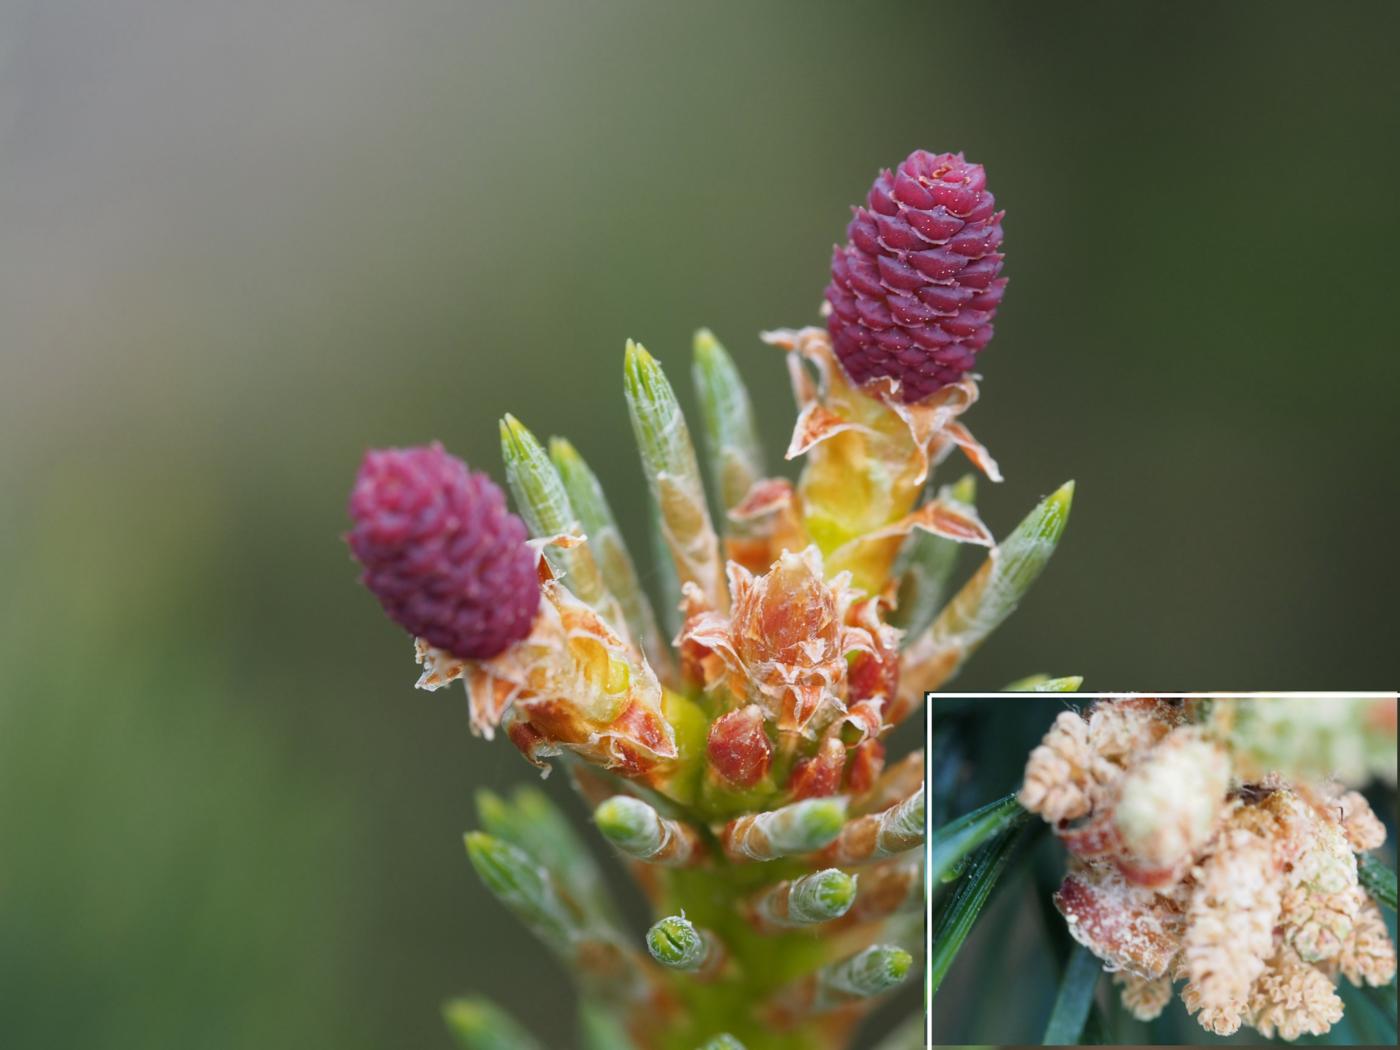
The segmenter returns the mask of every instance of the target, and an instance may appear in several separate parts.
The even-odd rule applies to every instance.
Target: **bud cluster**
[[[842,1047],[875,999],[906,980],[922,942],[924,798],[922,754],[886,764],[885,738],[1008,617],[1045,565],[1066,524],[1073,483],[1050,495],[999,544],[977,515],[972,476],[935,489],[931,470],[956,449],[985,477],[1000,481],[998,465],[959,419],[979,397],[970,369],[1002,294],[1000,219],[981,168],[958,156],[918,153],[878,179],[835,259],[828,328],[772,331],[763,338],[786,353],[798,412],[787,458],[806,457],[797,483],[770,474],[756,431],[757,410],[727,352],[707,329],[695,334],[693,373],[702,415],[697,443],[661,364],[630,340],[622,357],[626,406],[653,512],[662,605],[654,608],[597,477],[570,440],[541,441],[513,415],[499,423],[505,474],[519,517],[506,511],[501,490],[438,447],[369,453],[352,497],[350,547],[389,615],[414,636],[422,689],[466,685],[472,732],[490,739],[498,730],[544,772],[557,758],[593,809],[594,823],[646,891],[657,919],[643,938],[624,932],[586,850],[535,794],[480,801],[483,830],[467,836],[469,858],[489,888],[556,952],[581,983],[589,1022],[631,1046]],[[447,1013],[457,1032],[490,1025],[491,1010],[461,999]],[[947,588],[962,547],[980,548],[984,562],[958,592]]]
[[[1196,701],[1133,698],[1099,701],[1084,714],[1064,711],[1029,758],[1019,801],[1051,823],[1070,854],[1069,870],[1054,900],[1074,936],[1115,973],[1125,1006],[1141,1020],[1156,1017],[1171,998],[1173,981],[1185,981],[1180,996],[1203,1027],[1221,1036],[1248,1025],[1267,1037],[1326,1033],[1343,1012],[1331,981],[1339,971],[1354,984],[1386,985],[1396,974],[1395,952],[1376,904],[1359,884],[1357,855],[1382,845],[1386,831],[1362,795],[1334,779],[1292,779],[1258,766],[1260,748],[1246,727],[1266,724],[1268,740],[1281,736],[1269,699]],[[1350,707],[1364,718],[1383,714],[1368,701],[1313,702],[1314,706]]]

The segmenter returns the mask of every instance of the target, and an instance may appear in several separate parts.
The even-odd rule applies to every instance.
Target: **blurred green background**
[[[814,320],[833,243],[876,171],[919,147],[962,150],[986,166],[1006,217],[1009,287],[972,424],[1010,479],[981,501],[999,535],[1065,477],[1080,481],[1066,544],[1029,600],[956,684],[991,689],[1028,672],[1085,673],[1092,688],[1377,688],[1394,681],[1397,483],[1394,289],[1397,203],[1396,4],[626,4],[622,3],[0,1],[0,1042],[9,1047],[446,1046],[435,1009],[445,995],[480,988],[529,1017],[551,1046],[569,1047],[570,1011],[558,969],[478,887],[461,853],[472,788],[534,778],[512,749],[469,739],[462,693],[416,694],[409,644],[360,589],[340,537],[349,482],[366,446],[440,440],[499,477],[495,418],[510,409],[539,433],[567,433],[599,469],[629,534],[640,543],[645,506],[620,394],[623,338],[638,337],[668,364],[689,406],[688,336],[710,324],[752,379],[775,450],[793,420],[781,356],[756,342],[758,329]]]

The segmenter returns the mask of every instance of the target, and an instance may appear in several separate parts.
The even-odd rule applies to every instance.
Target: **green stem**
[[[932,863],[930,878],[932,882],[942,881],[955,871],[963,859],[983,843],[1002,832],[1025,821],[1029,816],[1012,793],[951,822],[936,831],[930,840]]]
[[[933,917],[932,953],[930,957],[928,997],[933,998],[996,885],[1012,853],[1020,842],[1026,838],[1034,826],[1023,824],[1018,832],[1001,835],[971,859],[968,870],[954,892],[945,898]]]
[[[1042,1042],[1046,1045],[1066,1045],[1079,1043],[1102,970],[1101,962],[1082,945],[1076,945],[1070,957]]]

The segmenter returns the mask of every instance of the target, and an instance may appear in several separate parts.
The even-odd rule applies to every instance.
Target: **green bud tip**
[[[464,838],[469,859],[483,882],[495,893],[508,901],[526,903],[542,898],[548,893],[540,867],[527,853],[506,841],[485,832],[467,832]]]
[[[524,1028],[502,1009],[485,999],[474,997],[449,1000],[442,1005],[442,1015],[448,1030],[465,1050],[541,1050],[541,1046]]]
[[[727,509],[736,506],[765,471],[763,449],[756,430],[752,403],[742,378],[729,355],[708,329],[699,329],[694,336],[693,375],[703,421],[703,432],[711,462],[712,479],[720,505]]]
[[[890,945],[874,945],[836,966],[831,973],[830,983],[837,988],[856,996],[870,996],[879,994],[901,983],[907,977],[913,961],[910,953],[898,947]]]
[[[798,879],[792,884],[789,900],[789,911],[793,918],[801,921],[818,922],[840,917],[848,911],[856,897],[857,878],[838,869],[830,868]]]
[[[566,480],[573,476],[577,476],[588,468],[577,450],[568,439],[557,436],[550,436],[548,443],[548,454],[560,476]]]
[[[444,1003],[442,1009],[443,1017],[454,1032],[463,1035],[474,1035],[483,1034],[491,1030],[493,1018],[490,1011],[479,1000],[455,999]]]
[[[1011,573],[1027,577],[1021,582],[1027,586],[1037,575],[1057,543],[1065,528],[1071,508],[1075,484],[1072,480],[1065,483],[1042,501],[1020,522],[1002,545],[1004,552],[1014,561],[1020,563]]]
[[[519,420],[510,413],[506,413],[499,422],[499,429],[503,452],[508,462],[513,459],[524,460],[540,445],[533,435]]]
[[[693,339],[693,346],[695,355],[707,363],[711,362],[720,354],[724,353],[723,349],[711,330],[705,326],[696,330]]]
[[[1040,692],[1077,692],[1083,683],[1083,676],[1068,676],[1057,678],[1051,678],[1033,685],[1031,691]]]
[[[476,808],[480,821],[488,830],[493,832],[510,819],[510,806],[502,797],[487,789],[483,788],[478,790],[475,795]]]
[[[502,457],[506,467],[508,482],[522,516],[536,537],[570,530],[574,527],[573,512],[560,476],[538,439],[515,417],[507,413],[500,422]]]
[[[493,892],[503,896],[514,897],[537,888],[541,880],[536,867],[527,854],[503,840],[484,832],[468,832],[464,837],[469,859],[481,878]]]
[[[663,918],[651,927],[645,937],[649,952],[656,961],[671,968],[689,970],[697,969],[703,961],[706,954],[704,938],[691,922],[682,915]]]
[[[640,344],[628,339],[625,344],[624,367],[626,386],[629,394],[650,401],[670,398],[672,392],[658,361]]]
[[[612,843],[629,854],[645,857],[654,853],[660,844],[659,817],[652,806],[640,799],[625,795],[617,795],[605,800],[594,810],[594,820],[601,833]]]
[[[557,467],[562,462],[568,462],[572,464],[582,464],[582,458],[577,450],[567,438],[559,436],[550,436],[548,444],[549,452]]]
[[[746,1050],[743,1044],[735,1037],[727,1033],[722,1033],[709,1040],[701,1046],[698,1050]]]
[[[549,439],[549,458],[568,498],[572,509],[590,538],[612,524],[611,515],[598,480],[581,455],[567,439],[555,436]]]
[[[1041,505],[1042,531],[1048,535],[1052,533],[1057,536],[1062,532],[1069,515],[1075,489],[1075,480],[1069,480],[1052,493]]]
[[[691,474],[695,473],[694,454],[679,405],[659,363],[640,345],[629,340],[626,345],[624,365],[626,399],[643,464],[651,484],[655,484],[660,473]]]
[[[495,870],[502,867],[502,863],[505,859],[505,843],[484,832],[475,831],[464,834],[464,840],[469,857],[478,870]]]
[[[976,475],[969,473],[964,475],[950,486],[947,495],[953,500],[963,504],[970,505],[975,504],[976,494]]]
[[[981,637],[986,635],[1009,614],[1021,596],[1040,574],[1054,550],[1067,524],[1075,486],[1074,481],[1068,481],[1033,509],[1016,527],[1001,546],[1002,560],[994,573],[998,581],[992,588],[996,595],[989,594],[983,599],[995,616],[982,625]]]
[[[845,798],[832,797],[807,800],[792,804],[771,814],[775,818],[769,830],[770,839],[781,849],[791,851],[816,849],[828,844],[840,834],[846,818],[847,802]]]

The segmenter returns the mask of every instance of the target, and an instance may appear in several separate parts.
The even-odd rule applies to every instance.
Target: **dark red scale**
[[[359,471],[348,505],[353,525],[345,540],[364,569],[360,580],[377,597],[388,616],[415,636],[457,657],[480,660],[497,655],[530,632],[540,599],[539,582],[524,523],[507,509],[503,492],[484,474],[471,472],[466,464],[435,443],[425,447],[368,451]]]
[[[833,250],[832,279],[825,294],[832,311],[827,322],[837,356],[851,379],[861,386],[883,376],[897,379],[902,400],[913,403],[952,383],[974,367],[976,356],[993,337],[992,322],[1007,281],[1001,274],[1002,212],[996,210],[982,166],[966,162],[961,153],[936,155],[917,150],[893,172],[883,170],[870,191],[866,207],[856,207],[847,231],[848,243]]]

